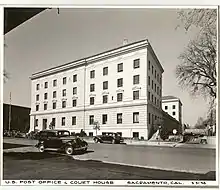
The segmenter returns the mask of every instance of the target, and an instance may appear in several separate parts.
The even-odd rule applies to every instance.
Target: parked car
[[[39,141],[36,146],[39,150],[40,152],[44,152],[46,148],[47,149],[56,149],[62,151],[63,151],[67,154],[70,155],[77,151],[87,151],[88,145],[88,143],[80,138],[75,137],[71,136],[69,131],[65,130],[44,130],[39,132],[39,136],[38,141]]]
[[[207,136],[203,134],[195,134],[192,133],[188,134],[184,134],[183,137],[183,141],[184,143],[195,144],[207,144]]]
[[[116,144],[123,143],[124,141],[124,139],[117,133],[105,133],[107,134],[99,135],[98,135],[95,137],[93,139],[95,143],[109,143]]]

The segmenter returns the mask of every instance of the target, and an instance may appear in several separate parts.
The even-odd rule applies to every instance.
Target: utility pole
[[[10,133],[11,123],[11,91],[10,94],[10,98],[9,111],[9,131]]]

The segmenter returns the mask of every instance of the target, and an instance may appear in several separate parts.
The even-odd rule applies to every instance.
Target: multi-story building
[[[172,96],[163,96],[162,99],[162,109],[167,113],[178,121],[179,121],[181,125],[182,123],[182,104],[179,98]]]
[[[150,131],[156,120],[162,119],[162,109],[161,105],[162,97],[162,77],[163,69],[148,40],[144,40],[129,44],[95,55],[33,74],[31,78],[32,82],[31,97],[31,121],[32,131],[34,128],[40,130],[48,128],[52,122],[57,129],[66,129],[72,132],[78,132],[82,129],[90,136],[95,135],[93,122],[98,121],[100,125],[100,129],[97,134],[109,132],[118,132],[124,137],[139,137],[149,138]]]

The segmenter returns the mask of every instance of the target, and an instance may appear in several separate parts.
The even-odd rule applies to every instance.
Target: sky
[[[42,12],[19,26],[5,35],[4,60],[4,68],[9,74],[9,80],[4,85],[3,91],[4,103],[9,103],[9,95],[11,91],[11,103],[17,105],[31,107],[31,82],[30,77],[33,73],[64,64],[68,62],[96,54],[122,45],[124,38],[130,43],[144,39],[148,39],[154,50],[164,69],[163,78],[163,85],[162,96],[171,95],[180,98],[183,105],[183,123],[194,125],[199,117],[206,117],[206,113],[208,109],[208,103],[202,97],[192,97],[186,89],[182,89],[178,84],[175,73],[175,68],[181,62],[178,58],[179,54],[183,52],[189,41],[196,36],[196,29],[192,29],[187,34],[182,27],[176,28],[180,22],[177,18],[177,9],[153,9],[148,8],[134,9],[129,8],[125,9],[89,8],[74,8],[60,9],[59,15],[57,9],[50,9]]]

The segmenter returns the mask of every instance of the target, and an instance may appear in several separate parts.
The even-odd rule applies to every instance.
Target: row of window
[[[139,99],[139,91],[133,91],[133,100],[135,100]],[[123,101],[123,93],[117,93],[117,102],[119,102]],[[108,95],[103,95],[103,104],[108,103]],[[94,105],[95,101],[95,98],[94,97],[90,97],[90,105]],[[75,107],[77,106],[77,99],[73,99],[75,100],[72,100],[72,106]],[[62,108],[66,108],[66,100],[62,100]],[[53,109],[56,109],[57,107],[57,102],[53,102]],[[47,110],[48,106],[47,105],[49,104],[45,103],[44,104],[44,110]],[[36,111],[39,111],[39,104],[37,104],[36,107]]]
[[[176,114],[175,110],[173,113],[172,111],[172,115],[175,116]],[[166,113],[168,113],[167,111]]]
[[[158,98],[149,92],[151,91],[148,91],[148,100],[150,101],[159,107],[161,106],[161,102],[160,99],[156,99]]]
[[[174,105],[172,105],[172,109],[175,109],[177,107]],[[168,106],[165,106],[165,110],[169,109],[168,108]]]
[[[135,59],[133,62],[133,68],[135,69],[140,67],[140,59]],[[122,72],[123,70],[123,63],[119,63],[117,66],[117,72]],[[90,79],[96,78],[95,77],[95,70],[91,70],[93,71],[90,71]],[[108,67],[104,67],[103,70],[103,76],[108,75]],[[62,81],[63,79],[62,83],[64,86],[67,82],[67,77],[63,77]],[[73,76],[73,82],[77,82],[77,74],[76,74],[74,75]],[[56,87],[57,85],[57,79],[54,79],[53,82],[53,87]],[[46,82],[45,81],[44,86],[45,89],[48,88],[48,82]],[[37,84],[36,86],[36,90],[39,90],[40,88],[40,84]]]
[[[133,123],[139,123],[139,112],[133,112]],[[121,113],[117,113],[117,124],[122,124],[123,122],[123,114]],[[102,125],[107,124],[108,120],[108,116],[107,114],[103,114],[102,117]],[[90,115],[89,118],[89,125],[93,125],[95,120],[94,117],[94,115]],[[72,116],[72,125],[77,125],[77,120],[76,116]],[[65,126],[66,124],[66,117],[62,117],[61,120],[61,126]],[[47,128],[47,119],[43,119],[43,127],[44,129]],[[53,126],[56,126],[56,118],[52,118],[52,122],[50,123],[53,123]],[[35,125],[37,128],[38,124],[38,119],[35,119]]]
[[[148,76],[148,85],[150,86],[151,85],[152,90],[154,90],[160,97],[162,95],[162,91],[160,87],[159,89],[159,86],[156,85],[156,82],[155,84],[153,80],[150,80],[150,76]]]
[[[157,78],[157,81],[161,84],[162,84],[162,80],[161,75],[160,77],[158,72],[157,74],[156,68],[155,70],[153,64],[152,66],[149,60],[148,62],[148,70],[150,71],[151,69],[152,75],[153,75],[156,80]]]

